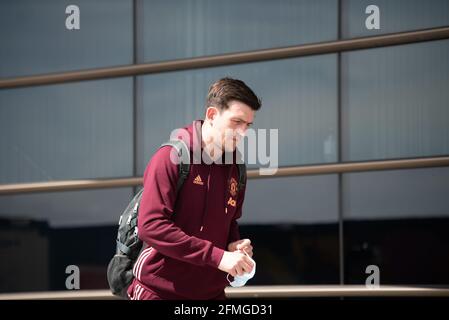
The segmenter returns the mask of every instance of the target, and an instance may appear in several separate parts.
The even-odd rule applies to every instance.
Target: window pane
[[[376,0],[375,2],[368,0],[342,0],[342,32],[344,38],[349,38],[407,31],[445,26],[449,26],[449,2],[446,0],[434,0],[430,1],[422,0]],[[370,5],[376,5],[379,9],[380,24],[378,29],[368,29],[365,24],[366,19],[373,13],[365,13],[366,8]]]
[[[24,219],[36,221],[44,221],[52,227],[78,227],[82,226],[117,225],[120,216],[130,200],[131,200],[132,188],[108,188],[104,189],[98,189],[44,193],[39,193],[15,195],[2,195],[0,198],[0,217],[10,219]]]
[[[318,176],[286,177],[255,179],[249,179],[245,199],[241,221],[242,224],[290,224],[301,223],[306,224],[329,223],[336,223],[338,220],[338,179],[337,175],[320,175]],[[263,194],[264,200],[260,201]]]
[[[344,175],[345,210],[344,215],[346,219],[387,219],[410,218],[443,217],[449,217],[449,199],[446,194],[449,189],[449,167],[429,168],[406,170],[397,170],[377,172],[353,173]]]
[[[193,119],[204,118],[204,107],[207,90],[211,83],[226,75],[243,80],[262,98],[262,108],[255,114],[254,129],[267,129],[267,141],[269,129],[278,129],[279,149],[279,166],[313,163],[336,162],[336,151],[337,113],[336,54],[319,56],[266,62],[168,73],[139,77],[139,84],[138,131],[139,160],[138,169],[142,175],[148,161],[159,145],[168,139],[172,130],[191,123]],[[265,166],[259,162],[248,167]]]
[[[315,285],[322,284],[327,285],[339,283],[339,256],[338,223],[314,223],[282,224],[271,223],[269,224],[244,224],[240,226],[240,234],[242,238],[249,238],[254,248],[254,258],[257,263],[256,275],[247,285]],[[275,215],[280,211],[276,210],[270,214]]]
[[[119,177],[132,175],[133,160],[132,147],[132,81],[129,77],[119,79],[92,81],[46,86],[0,90],[0,149],[2,153],[0,160],[0,183],[10,183],[33,182],[73,179]]]
[[[74,265],[80,269],[80,289],[108,289],[106,278],[106,270],[107,264],[115,251],[115,242],[117,231],[117,224],[120,216],[130,200],[132,195],[132,188],[114,188],[112,189],[86,190],[15,195],[1,195],[0,200],[0,254],[2,261],[0,265],[1,274],[9,275],[0,282],[0,292],[20,292],[58,290],[66,290],[67,266]],[[3,263],[7,259],[8,263]]]
[[[67,8],[71,3],[66,1],[46,0],[35,1],[31,0],[0,1],[0,38],[2,42],[0,53],[0,77],[11,77],[82,69],[131,64],[133,59],[132,14],[132,0],[77,0],[74,4],[78,5],[80,16],[80,29],[67,30],[66,25],[66,19],[71,15],[65,13]]]
[[[298,284],[334,284],[339,283],[338,199],[338,175],[319,175],[318,176],[284,177],[260,179],[249,179],[247,188],[242,217],[239,221],[241,238],[251,238],[258,264],[257,275],[251,285]]]
[[[342,53],[342,109],[343,159],[347,161],[426,156],[449,154],[449,89],[449,40],[439,41]]]
[[[143,1],[142,7],[139,14],[143,22],[140,39],[143,43],[139,60],[148,61],[166,60],[227,53],[301,44],[311,42],[334,40],[337,36],[337,1],[321,0],[310,1],[304,0],[291,0],[279,2],[267,0],[251,0],[247,1],[231,0],[227,1],[213,0],[209,1],[189,0],[166,1],[159,0],[155,1]]]
[[[344,209],[345,281],[350,284],[364,284],[368,276],[365,272],[366,266],[375,265],[379,267],[381,284],[449,284],[449,236],[448,232],[449,222],[449,201],[446,193],[449,188],[449,167],[431,168],[345,174],[343,182]]]
[[[257,275],[251,285],[300,284],[335,284],[339,282],[338,218],[338,175],[319,175],[318,176],[286,177],[255,179],[249,179],[241,218],[239,221],[241,237],[251,239],[258,264]]]

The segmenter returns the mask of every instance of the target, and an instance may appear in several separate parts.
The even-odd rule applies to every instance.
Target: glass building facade
[[[441,156],[449,156],[449,39],[434,41],[265,61],[116,78],[16,88],[0,89],[0,184],[142,176],[148,161],[161,143],[168,139],[171,131],[203,117],[208,86],[220,77],[228,76],[244,80],[262,99],[263,105],[255,119],[255,129],[279,129],[279,163],[280,167]],[[65,26],[67,1],[0,1],[0,79],[173,60],[301,45],[449,26],[449,3],[444,0],[379,0],[380,30],[370,30],[365,27],[366,9],[372,2],[363,0],[291,0],[279,2],[270,0],[220,1],[181,0],[165,1],[117,0],[75,1],[80,10],[80,30],[67,30]],[[240,225],[241,235],[252,240],[259,271],[251,284],[365,284],[367,265],[378,265],[382,284],[449,284],[449,166],[400,170],[250,179]],[[17,252],[7,267],[2,261],[0,274],[12,273],[11,280],[4,280],[0,291],[64,290],[65,266],[78,263],[84,276],[83,288],[102,288],[106,286],[104,275],[106,264],[113,253],[117,219],[136,190],[131,187],[9,195],[0,195],[2,257]],[[21,235],[32,238],[42,259],[30,257],[42,276],[40,282],[13,280],[23,277],[20,252],[7,245],[9,239]],[[92,245],[92,253],[82,252],[76,243]],[[17,222],[29,220],[29,228]]]

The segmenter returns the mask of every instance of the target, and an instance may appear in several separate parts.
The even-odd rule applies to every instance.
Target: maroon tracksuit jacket
[[[225,272],[218,269],[219,263],[229,243],[240,239],[237,220],[241,216],[245,190],[236,190],[239,177],[236,164],[224,164],[224,154],[222,164],[206,164],[202,158],[200,164],[191,163],[189,174],[177,196],[176,187],[178,179],[178,165],[173,163],[170,159],[171,146],[164,146],[157,151],[147,165],[143,180],[144,190],[139,208],[138,231],[139,236],[148,247],[142,251],[133,269],[135,278],[127,293],[131,299],[159,298],[166,299],[207,299],[224,298],[224,289],[228,284]],[[189,138],[179,135],[190,148],[192,162],[194,158],[193,151],[201,147],[201,120],[196,120],[194,124],[184,128],[189,134]],[[236,151],[233,155],[235,161]]]

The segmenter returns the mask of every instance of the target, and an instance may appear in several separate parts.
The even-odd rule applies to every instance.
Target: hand
[[[250,239],[241,239],[243,240],[238,240],[234,242],[231,242],[228,246],[228,251],[232,252],[236,251],[240,251],[245,252],[252,258],[253,254],[253,246],[252,248]]]
[[[252,261],[243,252],[237,251],[231,252],[225,251],[218,267],[220,270],[230,274],[230,275],[234,277],[237,275],[242,275],[245,273],[250,273],[254,265]]]

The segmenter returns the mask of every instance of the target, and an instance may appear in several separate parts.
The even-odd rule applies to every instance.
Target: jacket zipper
[[[208,203],[207,198],[208,200],[208,196],[210,185],[210,180],[211,170],[213,163],[209,165],[209,171],[207,179],[207,185],[205,201],[204,210],[202,214],[201,224],[200,231],[201,233],[204,227],[204,221],[205,215],[207,211]]]

